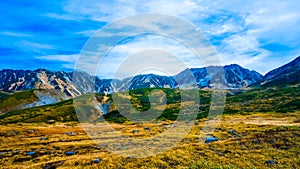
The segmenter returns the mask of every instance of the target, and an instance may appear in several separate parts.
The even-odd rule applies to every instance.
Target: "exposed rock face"
[[[236,64],[231,64],[233,65],[227,65],[223,67],[215,66],[211,66],[204,68],[194,68],[190,69],[199,88],[210,87],[215,84],[211,83],[211,79],[217,78],[220,74],[220,73],[224,73],[225,77],[224,82],[225,80],[225,87],[230,88],[241,88],[249,86],[253,84],[262,80],[263,76],[257,72],[255,71],[251,71],[240,66]],[[187,71],[189,71],[190,70],[186,70],[176,75],[176,79],[177,78],[184,80],[186,82],[180,82],[183,84],[187,84],[192,80],[186,78],[187,76]],[[208,72],[209,70],[210,74]]]
[[[300,56],[295,59],[287,64],[284,65],[278,68],[271,71],[264,76],[263,80],[260,85],[265,86],[275,85],[286,84],[299,84],[300,82]]]
[[[161,76],[153,74],[140,75],[130,78],[126,78],[122,80],[112,79],[99,79],[98,77],[92,76],[84,72],[69,72],[59,71],[55,72],[44,69],[38,69],[33,71],[29,70],[18,70],[4,69],[0,71],[0,91],[11,92],[32,89],[55,89],[65,94],[69,97],[76,97],[86,93],[97,92],[106,92],[110,93],[116,91],[130,90],[138,88],[149,88],[158,87],[163,88],[194,87],[202,88],[213,87],[212,79],[216,78],[220,73],[224,72],[225,77],[224,81],[225,81],[224,87],[237,89],[246,87],[254,84],[267,85],[290,84],[299,83],[300,79],[300,56],[289,63],[271,71],[264,76],[255,71],[248,70],[236,64],[227,65],[223,67],[213,66],[202,68],[195,68],[187,69],[174,76]],[[76,75],[76,79],[72,79],[74,74]],[[188,75],[192,73],[192,77]],[[210,74],[207,73],[209,69]]]
[[[73,85],[72,81],[72,77],[73,73],[63,72],[64,71],[54,72],[44,69],[38,69],[34,71],[26,70],[15,70],[5,69],[1,71],[0,72],[0,90],[8,92],[25,90],[34,89],[54,89],[60,91],[70,97],[74,97],[82,95],[83,93],[77,90],[77,88]]]
[[[195,68],[183,71],[177,75],[172,77],[170,76],[161,76],[152,74],[140,75],[134,77],[121,80],[105,79],[100,79],[97,77],[92,76],[84,72],[75,72],[77,79],[73,79],[74,72],[69,72],[59,71],[55,72],[44,69],[38,69],[33,71],[27,70],[15,70],[5,69],[0,72],[0,90],[9,92],[32,89],[54,89],[60,91],[70,97],[76,97],[86,93],[95,92],[109,92],[126,90],[130,90],[138,88],[149,88],[153,87],[170,88],[178,88],[179,84],[183,87],[197,87],[199,88],[212,87],[211,80],[217,76],[223,70],[225,74],[225,86],[229,88],[239,88],[246,87],[261,80],[263,76],[256,72],[245,69],[238,65],[227,65],[229,66],[220,67],[212,66],[204,68]],[[187,75],[188,71],[192,73],[193,79],[189,79]],[[112,82],[117,83],[118,88],[113,90]],[[213,75],[209,75],[207,71],[209,69]],[[190,82],[195,80],[196,84]]]
[[[138,75],[120,80],[116,79],[100,79],[87,73],[78,71],[74,72],[55,71],[51,71],[44,69],[38,69],[33,71],[29,70],[18,70],[4,69],[0,71],[0,91],[9,92],[14,92],[35,89],[44,89],[35,91],[34,94],[38,99],[26,104],[15,105],[12,110],[26,108],[51,104],[88,93],[110,93],[118,91],[130,90],[140,88],[152,88],[156,87],[161,88],[210,88],[214,86],[213,81],[219,77],[219,74],[224,73],[225,77],[224,78],[225,84],[222,84],[222,87],[234,89],[238,89],[250,86],[252,84],[264,86],[271,86],[291,84],[295,84],[299,85],[300,79],[300,56],[291,62],[267,73],[264,77],[255,71],[248,70],[236,64],[228,65],[223,67],[217,66],[211,66],[203,68],[197,68],[187,69],[174,76],[161,76],[153,74]],[[110,102],[104,98],[99,103],[99,108],[104,115],[109,111]],[[0,114],[9,111],[7,110],[0,110]]]

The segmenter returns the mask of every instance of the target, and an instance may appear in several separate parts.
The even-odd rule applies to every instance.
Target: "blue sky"
[[[207,0],[196,1],[188,0],[155,0],[151,1],[145,0],[140,1],[122,0],[117,1],[105,0],[76,0],[72,1],[56,0],[47,1],[35,0],[30,1],[20,0],[12,0],[8,1],[1,1],[0,6],[1,10],[0,39],[0,69],[8,68],[17,69],[30,69],[45,68],[53,70],[72,70],[82,48],[91,35],[103,26],[119,18],[146,12],[156,12],[176,16],[190,22],[200,29],[213,45],[222,63],[226,64],[237,63],[247,68],[256,70],[263,74],[272,69],[290,61],[300,55],[300,9],[299,11],[300,1],[296,0],[279,1],[275,0],[264,1],[256,0],[251,1],[237,0],[217,0],[213,1]],[[149,44],[165,45],[172,42],[161,40],[148,40],[148,43],[141,43],[146,40],[142,38],[134,38],[124,43],[132,45],[116,47],[116,53],[108,56],[107,61],[114,63],[118,62],[115,57],[133,52],[131,48],[136,52],[140,50],[145,50]],[[103,77],[110,76],[109,67],[103,70]],[[190,61],[189,67],[199,67],[194,62]],[[174,49],[176,51],[175,43]]]

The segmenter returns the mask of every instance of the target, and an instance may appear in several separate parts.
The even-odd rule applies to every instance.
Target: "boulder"
[[[229,133],[233,135],[236,135],[236,130],[231,130]]]
[[[76,135],[76,132],[64,132],[65,135]]]
[[[139,133],[141,131],[139,130],[132,130],[133,135],[135,133]]]
[[[98,158],[95,159],[91,162],[96,163],[100,163],[102,161]]]
[[[30,152],[25,153],[25,155],[30,156],[32,156],[36,154],[36,153],[32,151]]]
[[[71,151],[67,152],[65,152],[65,155],[70,156],[75,155],[75,152]]]
[[[213,142],[218,141],[218,138],[214,137],[207,137],[205,141],[205,143],[209,143]]]
[[[46,138],[40,138],[40,140],[48,140],[48,138],[44,137]]]
[[[272,160],[268,160],[264,163],[271,165],[279,164],[275,161],[273,160]]]
[[[53,124],[57,121],[53,120],[48,120],[47,123],[49,124]]]

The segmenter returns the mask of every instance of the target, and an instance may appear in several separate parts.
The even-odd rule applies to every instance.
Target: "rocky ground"
[[[194,125],[188,135],[175,146],[155,156],[140,158],[135,157],[131,152],[137,152],[136,157],[143,147],[147,150],[153,149],[152,153],[155,154],[155,148],[164,149],[174,138],[168,137],[164,140],[156,139],[152,137],[163,133],[169,129],[178,127],[171,121],[150,123],[144,124],[138,123],[110,124],[109,126],[114,130],[118,131],[129,138],[126,142],[119,143],[113,136],[104,138],[111,129],[103,127],[100,129],[95,125],[88,124],[83,127],[79,124],[74,122],[49,124],[41,123],[33,123],[11,124],[0,126],[0,168],[117,168],[295,168],[299,168],[300,164],[299,160],[300,134],[300,112],[283,114],[269,113],[255,113],[247,115],[224,115],[221,121],[216,129],[210,137],[215,138],[219,140],[208,143],[199,142],[199,137],[204,126],[206,119],[199,120],[189,125]],[[139,139],[147,140],[142,147],[134,140]],[[98,129],[89,136],[84,129]],[[112,148],[124,156],[119,156],[111,152]],[[126,152],[131,155],[126,156]]]

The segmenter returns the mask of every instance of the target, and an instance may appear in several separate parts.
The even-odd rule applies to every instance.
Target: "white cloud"
[[[22,40],[17,43],[20,47],[22,47],[26,49],[26,48],[37,49],[37,50],[42,49],[54,49],[53,46],[49,45],[50,44],[45,44],[33,42],[28,41],[24,40]]]
[[[63,19],[87,19],[99,21],[111,22],[120,18],[135,14],[147,12],[157,12],[176,16],[185,19],[194,24],[203,31],[206,36],[211,39],[216,38],[215,46],[223,64],[237,63],[248,68],[255,69],[262,73],[265,73],[272,68],[268,63],[275,62],[274,56],[288,60],[295,56],[290,55],[292,54],[299,55],[299,50],[295,50],[300,44],[299,38],[300,30],[300,9],[299,11],[300,1],[296,0],[289,0],[283,1],[271,0],[262,2],[258,0],[250,1],[239,0],[235,1],[215,0],[216,1],[206,0],[186,0],[182,1],[176,0],[131,1],[131,0],[109,1],[81,0],[77,1],[67,1],[64,6],[65,14],[61,15],[53,14],[49,14],[49,16]],[[111,61],[117,62],[121,55],[125,55],[132,54],[151,47],[158,49],[157,46],[163,47],[165,51],[173,51],[188,62],[187,53],[178,45],[176,45],[170,41],[162,40],[143,42],[144,38],[129,45],[120,45],[115,48],[116,54],[112,55]],[[263,49],[263,44],[276,43],[283,44],[292,48],[291,51],[282,51],[280,54],[275,51]],[[142,30],[144,28],[159,29],[156,24],[147,24],[140,20],[126,20],[125,24],[120,26],[128,25],[136,26]],[[95,31],[93,30],[88,30],[77,33],[89,36]],[[189,36],[185,28],[181,27],[183,36]],[[167,22],[162,18],[153,18],[158,22]],[[190,67],[197,67],[192,60],[189,60]],[[106,32],[105,36],[113,36],[113,33]],[[128,34],[120,32],[120,36],[125,36]],[[173,26],[181,26],[174,22]],[[188,37],[194,39],[198,37]],[[106,74],[111,74],[107,71]]]
[[[76,1],[68,1],[65,3],[64,10],[70,15],[68,16],[65,14],[61,15],[53,14],[49,14],[50,17],[63,18],[68,19],[76,17],[79,19],[90,19],[98,21],[103,21],[110,22],[114,20],[119,18],[124,17],[135,14],[147,12],[156,12],[178,16],[190,15],[192,13],[196,11],[201,11],[205,9],[197,4],[200,1],[184,0],[185,1],[177,0],[166,0],[162,1],[158,0],[150,1],[146,0],[138,1],[134,1],[130,0],[126,1],[121,0],[117,1],[107,1],[85,0],[78,0]]]
[[[84,31],[76,32],[75,34],[83,35],[86,36],[90,36],[94,35],[97,31],[98,30],[86,30]]]
[[[26,51],[41,53],[42,52],[46,49],[47,50],[55,49],[55,47],[51,45],[44,43],[34,42],[25,40],[21,40],[21,41],[16,42],[14,45],[23,50]]]
[[[217,48],[221,61],[224,65],[233,63],[237,63],[244,67],[251,68],[258,68],[254,66],[257,64],[256,63],[261,61],[266,57],[270,55],[270,52],[264,49],[260,48],[260,45],[256,38],[256,37],[246,34],[244,35],[235,35],[225,39],[223,45],[222,45]]]
[[[115,72],[112,72],[114,77],[120,79],[122,79],[126,77],[131,77],[140,74],[152,73],[162,75],[173,75],[177,74],[188,67],[176,56],[172,55],[172,54],[165,51],[166,50],[154,49],[146,49],[148,50],[143,50],[127,57],[120,62],[115,63],[114,67],[109,67]],[[101,74],[101,70],[99,73]]]
[[[21,33],[17,32],[5,31],[1,31],[3,32],[0,32],[1,35],[11,36],[20,37],[32,37],[32,35],[28,34]]]
[[[67,67],[64,68],[70,68],[70,67],[74,68],[74,63],[77,61],[79,55],[75,54],[73,55],[54,55],[38,56],[34,57],[37,59],[44,60],[55,61],[64,62]],[[73,66],[70,65],[72,65],[73,63]]]
[[[267,1],[264,3],[257,3],[252,7],[255,9],[250,10],[248,15],[245,19],[245,27],[249,28],[249,32],[254,33],[261,38],[273,38],[279,35],[282,37],[289,37],[291,33],[296,33],[300,31],[297,27],[299,26],[300,22],[300,12],[298,8],[300,5],[300,1],[292,0],[288,0],[286,1]],[[280,39],[275,39],[278,40]]]
[[[134,65],[145,65],[142,67],[155,66],[150,63],[151,59],[158,65],[164,65],[168,70],[168,66],[174,67],[177,71],[171,71],[171,74],[176,74],[179,70],[183,70],[187,67],[202,67],[200,59],[188,48],[179,42],[173,39],[168,38],[163,36],[155,35],[149,35],[145,36],[137,37],[130,42],[122,44],[116,45],[106,56],[99,67],[99,71],[98,74],[104,76],[112,77],[117,70],[120,65],[124,64],[124,62],[129,63],[127,60],[133,57],[140,56],[145,56],[138,59],[136,59]],[[184,64],[187,66],[176,67],[174,60],[181,60],[182,65]],[[131,72],[130,71],[123,76],[128,76]],[[154,54],[153,55],[149,61],[150,54]],[[98,66],[91,66],[94,68]],[[167,52],[163,53],[162,51]],[[160,51],[162,52],[155,52]],[[158,64],[163,63],[164,64]]]

